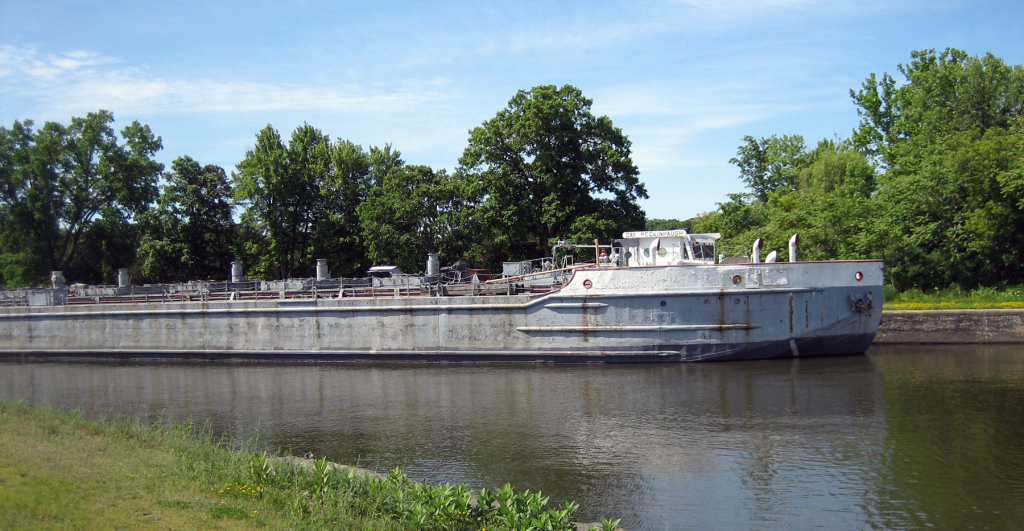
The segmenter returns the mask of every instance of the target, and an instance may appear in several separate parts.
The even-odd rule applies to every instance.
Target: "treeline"
[[[45,282],[51,270],[62,270],[71,282],[113,282],[117,269],[128,264],[136,280],[158,282],[227,277],[231,260],[242,261],[250,278],[311,277],[317,258],[327,258],[335,276],[361,275],[370,265],[389,263],[411,272],[422,270],[427,252],[438,252],[446,264],[462,258],[476,267],[499,269],[501,261],[545,257],[557,238],[579,243],[611,239],[639,227],[723,233],[718,251],[743,256],[759,236],[785,260],[790,234],[801,234],[800,260],[883,258],[888,282],[898,289],[1024,285],[1024,100],[1024,66],[1010,66],[991,54],[980,57],[951,49],[913,52],[910,63],[897,66],[902,79],[872,74],[851,95],[862,121],[849,138],[823,139],[811,148],[799,134],[744,139],[733,160],[748,188],[711,212],[686,220],[646,220],[636,201],[647,196],[630,156],[630,140],[605,116],[593,116],[590,102],[574,86],[541,86],[519,92],[494,117],[475,128],[454,172],[407,163],[393,146],[365,148],[348,140],[333,139],[309,124],[296,128],[287,139],[268,124],[231,172],[181,156],[166,169],[152,159],[162,143],[147,126],[134,122],[115,135],[107,110],[34,130],[30,120],[0,130],[0,284],[19,286]]]
[[[575,87],[538,86],[518,93],[496,116],[470,131],[469,142],[454,172],[407,163],[393,146],[365,148],[348,140],[333,139],[308,123],[299,127],[286,139],[270,125],[257,133],[255,143],[231,173],[182,155],[166,169],[152,157],[163,146],[147,125],[134,122],[115,135],[112,113],[103,110],[70,120],[70,125],[49,122],[37,130],[31,121],[16,121],[10,129],[0,126],[0,283],[13,287],[46,283],[52,270],[63,271],[69,282],[112,283],[118,268],[129,266],[135,281],[156,282],[227,278],[231,261],[242,261],[250,278],[312,277],[316,259],[328,259],[334,276],[361,276],[370,265],[389,263],[411,272],[423,270],[427,252],[438,252],[445,263],[463,258],[478,267],[500,268],[500,261],[545,257],[555,239],[583,242],[617,237],[622,231],[644,226],[645,218],[636,201],[647,196],[631,158],[631,142],[608,118],[590,113],[591,102]]]
[[[1021,263],[1024,246],[1024,66],[1010,66],[991,54],[978,58],[957,49],[913,51],[910,64],[899,65],[900,81],[889,75],[867,77],[861,88],[850,92],[862,120],[849,139],[825,139],[810,149],[800,135],[775,135],[765,138],[745,137],[732,163],[738,166],[749,192],[732,196],[716,210],[683,223],[694,231],[723,233],[720,248],[732,255],[745,255],[756,238],[763,237],[769,250],[779,250],[781,259],[788,255],[787,241],[793,232],[801,235],[800,260],[885,258],[887,281],[899,290],[1024,284],[1024,268]]]

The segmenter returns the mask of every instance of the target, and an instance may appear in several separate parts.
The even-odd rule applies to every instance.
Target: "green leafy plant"
[[[255,484],[261,500],[263,499],[263,491],[267,484],[269,478],[273,472],[270,462],[270,458],[266,452],[254,455],[250,462],[248,469],[249,475]]]
[[[330,490],[332,466],[324,456],[314,462],[313,479],[313,483],[311,491],[315,498],[322,503],[325,497]]]

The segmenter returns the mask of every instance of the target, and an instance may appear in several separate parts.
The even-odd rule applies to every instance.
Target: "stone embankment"
[[[882,344],[911,343],[915,344],[942,343],[1024,343],[1024,309],[954,309],[950,310],[883,310],[883,319],[874,343]]]

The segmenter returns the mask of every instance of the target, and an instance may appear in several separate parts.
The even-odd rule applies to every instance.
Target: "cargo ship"
[[[461,263],[441,269],[436,255],[428,256],[425,275],[408,275],[391,266],[373,267],[363,279],[331,278],[326,261],[318,261],[316,278],[269,281],[245,280],[240,264],[234,263],[229,281],[133,286],[125,270],[120,271],[117,286],[66,285],[60,273],[53,273],[53,288],[0,291],[0,358],[75,358],[200,360],[365,360],[620,362],[681,362],[743,360],[864,353],[873,340],[881,321],[883,264],[880,260],[796,261],[797,235],[790,242],[790,262],[778,262],[774,252],[761,262],[759,239],[748,258],[716,256],[717,234],[694,234],[676,230],[629,232],[607,245],[570,245],[559,241],[549,257],[534,261],[506,262],[500,275],[470,269]],[[587,253],[595,259],[581,264],[576,257]]]

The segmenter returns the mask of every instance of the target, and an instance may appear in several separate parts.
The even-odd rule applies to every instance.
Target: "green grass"
[[[147,425],[132,419],[97,421],[47,408],[0,402],[0,530],[264,529],[331,530],[339,529],[464,531],[538,529],[573,531],[577,504],[569,502],[551,507],[539,492],[517,491],[508,485],[493,491],[470,492],[465,486],[434,485],[415,483],[397,468],[382,478],[320,460],[314,464],[300,460],[276,458],[253,450],[255,443],[242,444],[217,438],[189,423]],[[618,522],[606,520],[602,529],[614,529]]]
[[[979,288],[972,290],[964,290],[955,285],[949,288],[925,293],[918,289],[912,289],[899,293],[892,286],[886,285],[884,310],[922,310],[945,309],[1013,309],[1024,308],[1024,287],[990,288]]]

